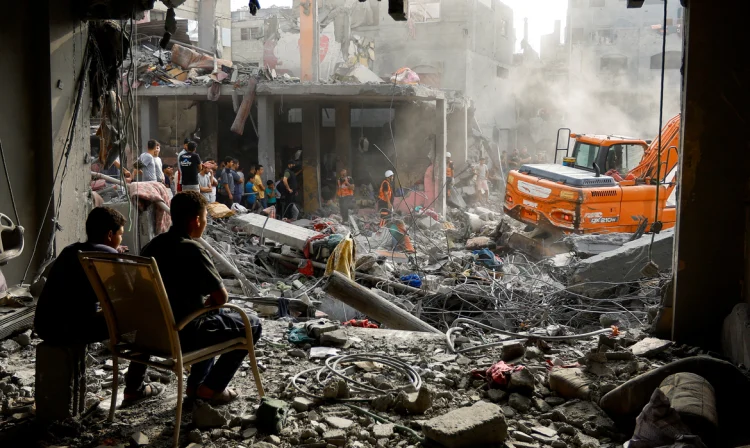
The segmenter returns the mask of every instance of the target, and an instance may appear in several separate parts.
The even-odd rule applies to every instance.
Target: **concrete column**
[[[445,156],[447,145],[447,130],[446,107],[445,100],[436,100],[435,145],[436,145],[434,169],[433,170],[433,177],[435,184],[437,198],[434,203],[433,207],[439,214],[443,214],[446,209],[446,202],[445,187],[446,177]]]
[[[736,48],[746,48],[749,38],[742,25],[744,19],[732,5],[739,7],[739,0],[718,8],[707,2],[691,1],[686,13],[682,130],[678,195],[678,214],[673,267],[676,273],[673,330],[672,337],[678,342],[714,349],[719,347],[723,319],[730,313],[734,305],[748,297],[748,215],[750,204],[748,164],[749,160],[750,135],[742,131],[750,120],[750,112],[740,98],[747,98],[748,86],[736,77],[750,71],[750,59],[736,57]]]
[[[275,132],[275,119],[274,102],[272,97],[264,96],[257,97],[258,119],[258,136],[259,140],[258,147],[258,163],[264,166],[266,179],[276,180],[276,171]]]
[[[449,115],[448,124],[448,152],[451,152],[452,157],[456,170],[461,170],[466,166],[468,155],[468,115],[466,107],[455,111]]]
[[[198,4],[198,37],[199,41],[198,46],[203,49],[214,52],[216,44],[215,38],[216,0],[201,0]]]
[[[346,168],[351,175],[352,170],[351,163],[351,111],[349,102],[341,104],[337,104],[335,108],[335,140],[336,152],[338,160],[337,167],[337,171]]]
[[[147,97],[141,99],[140,110],[140,147],[137,153],[139,154],[146,151],[148,140],[157,138],[158,134],[158,97]],[[161,143],[166,146],[166,141]]]
[[[301,81],[307,81],[318,82],[319,76],[319,27],[317,22],[318,18],[318,4],[317,0],[304,0],[300,2],[300,53]]]
[[[213,158],[218,160],[218,108],[219,106],[217,102],[209,101],[201,101],[199,105],[198,116],[198,122],[200,129],[200,135],[201,137],[198,150],[202,159],[209,158]]]
[[[303,148],[302,197],[297,199],[303,202],[304,211],[311,214],[320,208],[321,201],[320,190],[320,132],[321,110],[317,104],[313,103],[309,103],[302,106],[302,134]]]

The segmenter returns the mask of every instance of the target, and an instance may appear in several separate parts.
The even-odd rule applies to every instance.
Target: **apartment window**
[[[241,28],[240,30],[241,36],[241,40],[259,39],[263,37],[263,31],[262,27],[249,27],[247,28]]]
[[[583,43],[585,40],[584,28],[573,28],[572,31],[572,43]]]
[[[500,20],[499,27],[499,31],[502,36],[507,37],[507,20],[501,18]]]
[[[440,0],[411,0],[408,4],[409,18],[414,22],[430,22],[439,21],[440,19],[441,7]]]
[[[679,70],[681,68],[682,60],[682,53],[679,51],[667,51],[665,54],[665,69],[675,69]],[[658,53],[651,56],[650,64],[650,68],[654,70],[661,70],[661,60],[662,54]]]
[[[594,44],[609,45],[613,43],[615,36],[612,29],[600,29],[602,30],[597,30],[592,33],[592,40]]]
[[[509,77],[509,70],[506,68],[501,66],[497,66],[496,72],[496,76],[499,78],[506,79]]]
[[[589,5],[591,7],[604,7],[605,5],[605,0],[590,0]]]
[[[610,56],[605,56],[600,59],[600,71],[610,73],[619,73],[624,71],[627,69],[628,59],[627,57],[619,55],[612,55]]]
[[[293,108],[288,111],[287,122],[290,123],[302,123],[302,109],[300,108]]]

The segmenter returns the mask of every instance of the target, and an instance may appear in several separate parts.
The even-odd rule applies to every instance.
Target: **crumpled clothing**
[[[148,182],[135,182],[127,184],[131,198],[137,198],[140,210],[144,210],[152,203],[161,201],[169,206],[171,198],[171,193],[168,187],[163,183],[156,181]],[[169,230],[172,223],[170,213],[164,210],[160,207],[156,206],[154,211],[155,217],[155,226],[154,230],[156,234],[164,233]]]
[[[355,274],[355,245],[352,238],[347,238],[340,242],[327,261],[325,275],[329,276],[335,271],[340,273],[353,281]]]
[[[326,237],[326,235],[320,234],[312,237],[308,239],[304,247],[303,252],[305,256],[305,258],[310,258],[311,254],[311,250],[312,244],[314,241],[322,239]]]
[[[315,339],[308,336],[307,329],[303,327],[299,328],[291,328],[288,338],[289,343],[298,344],[310,343],[315,342]]]
[[[636,419],[636,427],[633,436],[629,442],[629,448],[650,448],[661,447],[684,448],[706,448],[700,437],[692,434],[690,428],[683,422],[675,409],[671,407],[669,400],[660,388],[656,388],[652,394],[650,401]]]
[[[502,260],[498,257],[491,251],[488,249],[481,249],[475,250],[472,253],[477,256],[477,262],[483,265],[489,269],[496,271],[501,269],[503,265]]]
[[[343,323],[344,326],[348,326],[364,328],[379,328],[378,324],[371,323],[368,319],[360,320],[351,319],[351,320],[344,322]]]
[[[298,267],[298,272],[301,274],[311,277],[314,275],[314,269],[311,260],[304,260],[306,261],[301,261],[299,266]]]
[[[396,84],[415,85],[420,83],[420,79],[417,73],[407,67],[404,67],[399,69],[391,76],[390,81]]]
[[[476,378],[481,378],[487,380],[491,385],[502,386],[507,386],[511,373],[522,370],[526,367],[521,365],[515,366],[511,364],[507,364],[503,361],[499,361],[485,371],[477,370],[472,371],[472,376]]]

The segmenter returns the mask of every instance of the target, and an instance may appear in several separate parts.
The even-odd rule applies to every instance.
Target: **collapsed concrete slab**
[[[318,232],[278,220],[270,219],[262,215],[256,214],[248,214],[232,218],[235,223],[241,227],[246,232],[255,235],[259,235],[279,243],[287,245],[295,249],[302,251],[307,241],[311,238],[321,234]]]
[[[458,448],[497,445],[501,444],[507,437],[507,426],[502,408],[494,404],[481,401],[472,406],[461,408],[430,420],[423,424],[423,432],[428,439],[448,448]]]
[[[572,277],[570,290],[577,293],[592,297],[601,296],[613,288],[613,283],[632,282],[644,277],[641,271],[647,264],[649,260],[649,247],[652,239],[652,235],[645,235],[639,239],[627,243],[615,250],[603,253],[581,261]],[[660,270],[671,269],[672,265],[674,230],[669,229],[655,236],[652,251],[653,261],[658,265]]]

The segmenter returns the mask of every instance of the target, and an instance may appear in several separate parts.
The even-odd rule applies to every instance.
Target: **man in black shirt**
[[[192,141],[187,144],[187,152],[181,155],[178,160],[181,172],[181,177],[182,191],[191,191],[200,192],[200,189],[198,175],[200,170],[201,160],[196,152],[197,144]]]
[[[179,322],[190,314],[205,307],[226,304],[229,298],[221,278],[207,252],[193,239],[201,236],[206,226],[206,200],[199,192],[183,192],[176,195],[171,202],[172,226],[169,231],[154,238],[142,251],[142,255],[156,260],[171,306],[175,321]],[[221,355],[216,363],[211,359],[193,365],[187,383],[186,391],[189,397],[196,397],[208,400],[215,404],[227,403],[238,397],[238,393],[227,386],[247,355],[246,350],[237,350]],[[188,324],[180,333],[181,349],[186,352],[245,336],[245,326],[239,314],[223,310],[202,315]],[[132,381],[135,386],[145,377],[146,365],[131,363],[129,373],[133,373]],[[261,337],[261,326],[259,320],[249,315],[254,342]]]
[[[46,343],[66,345],[71,344],[84,344],[101,341],[108,338],[108,330],[104,316],[97,311],[98,299],[78,258],[78,252],[97,252],[118,253],[128,249],[121,245],[124,225],[126,221],[123,215],[113,209],[105,207],[97,207],[90,212],[86,222],[87,241],[83,243],[74,243],[64,248],[51,266],[46,282],[38,300],[34,323],[35,330]],[[133,386],[126,390],[126,400],[133,400],[158,395],[163,389],[159,384],[143,384],[144,377],[134,378],[130,371],[126,375],[126,382]]]
[[[294,220],[296,217],[296,210],[292,209],[297,206],[295,204],[295,199],[298,194],[298,186],[295,172],[296,162],[292,160],[289,161],[286,169],[283,174],[282,181],[279,185],[279,190],[281,197],[281,215],[279,219],[289,217]]]

